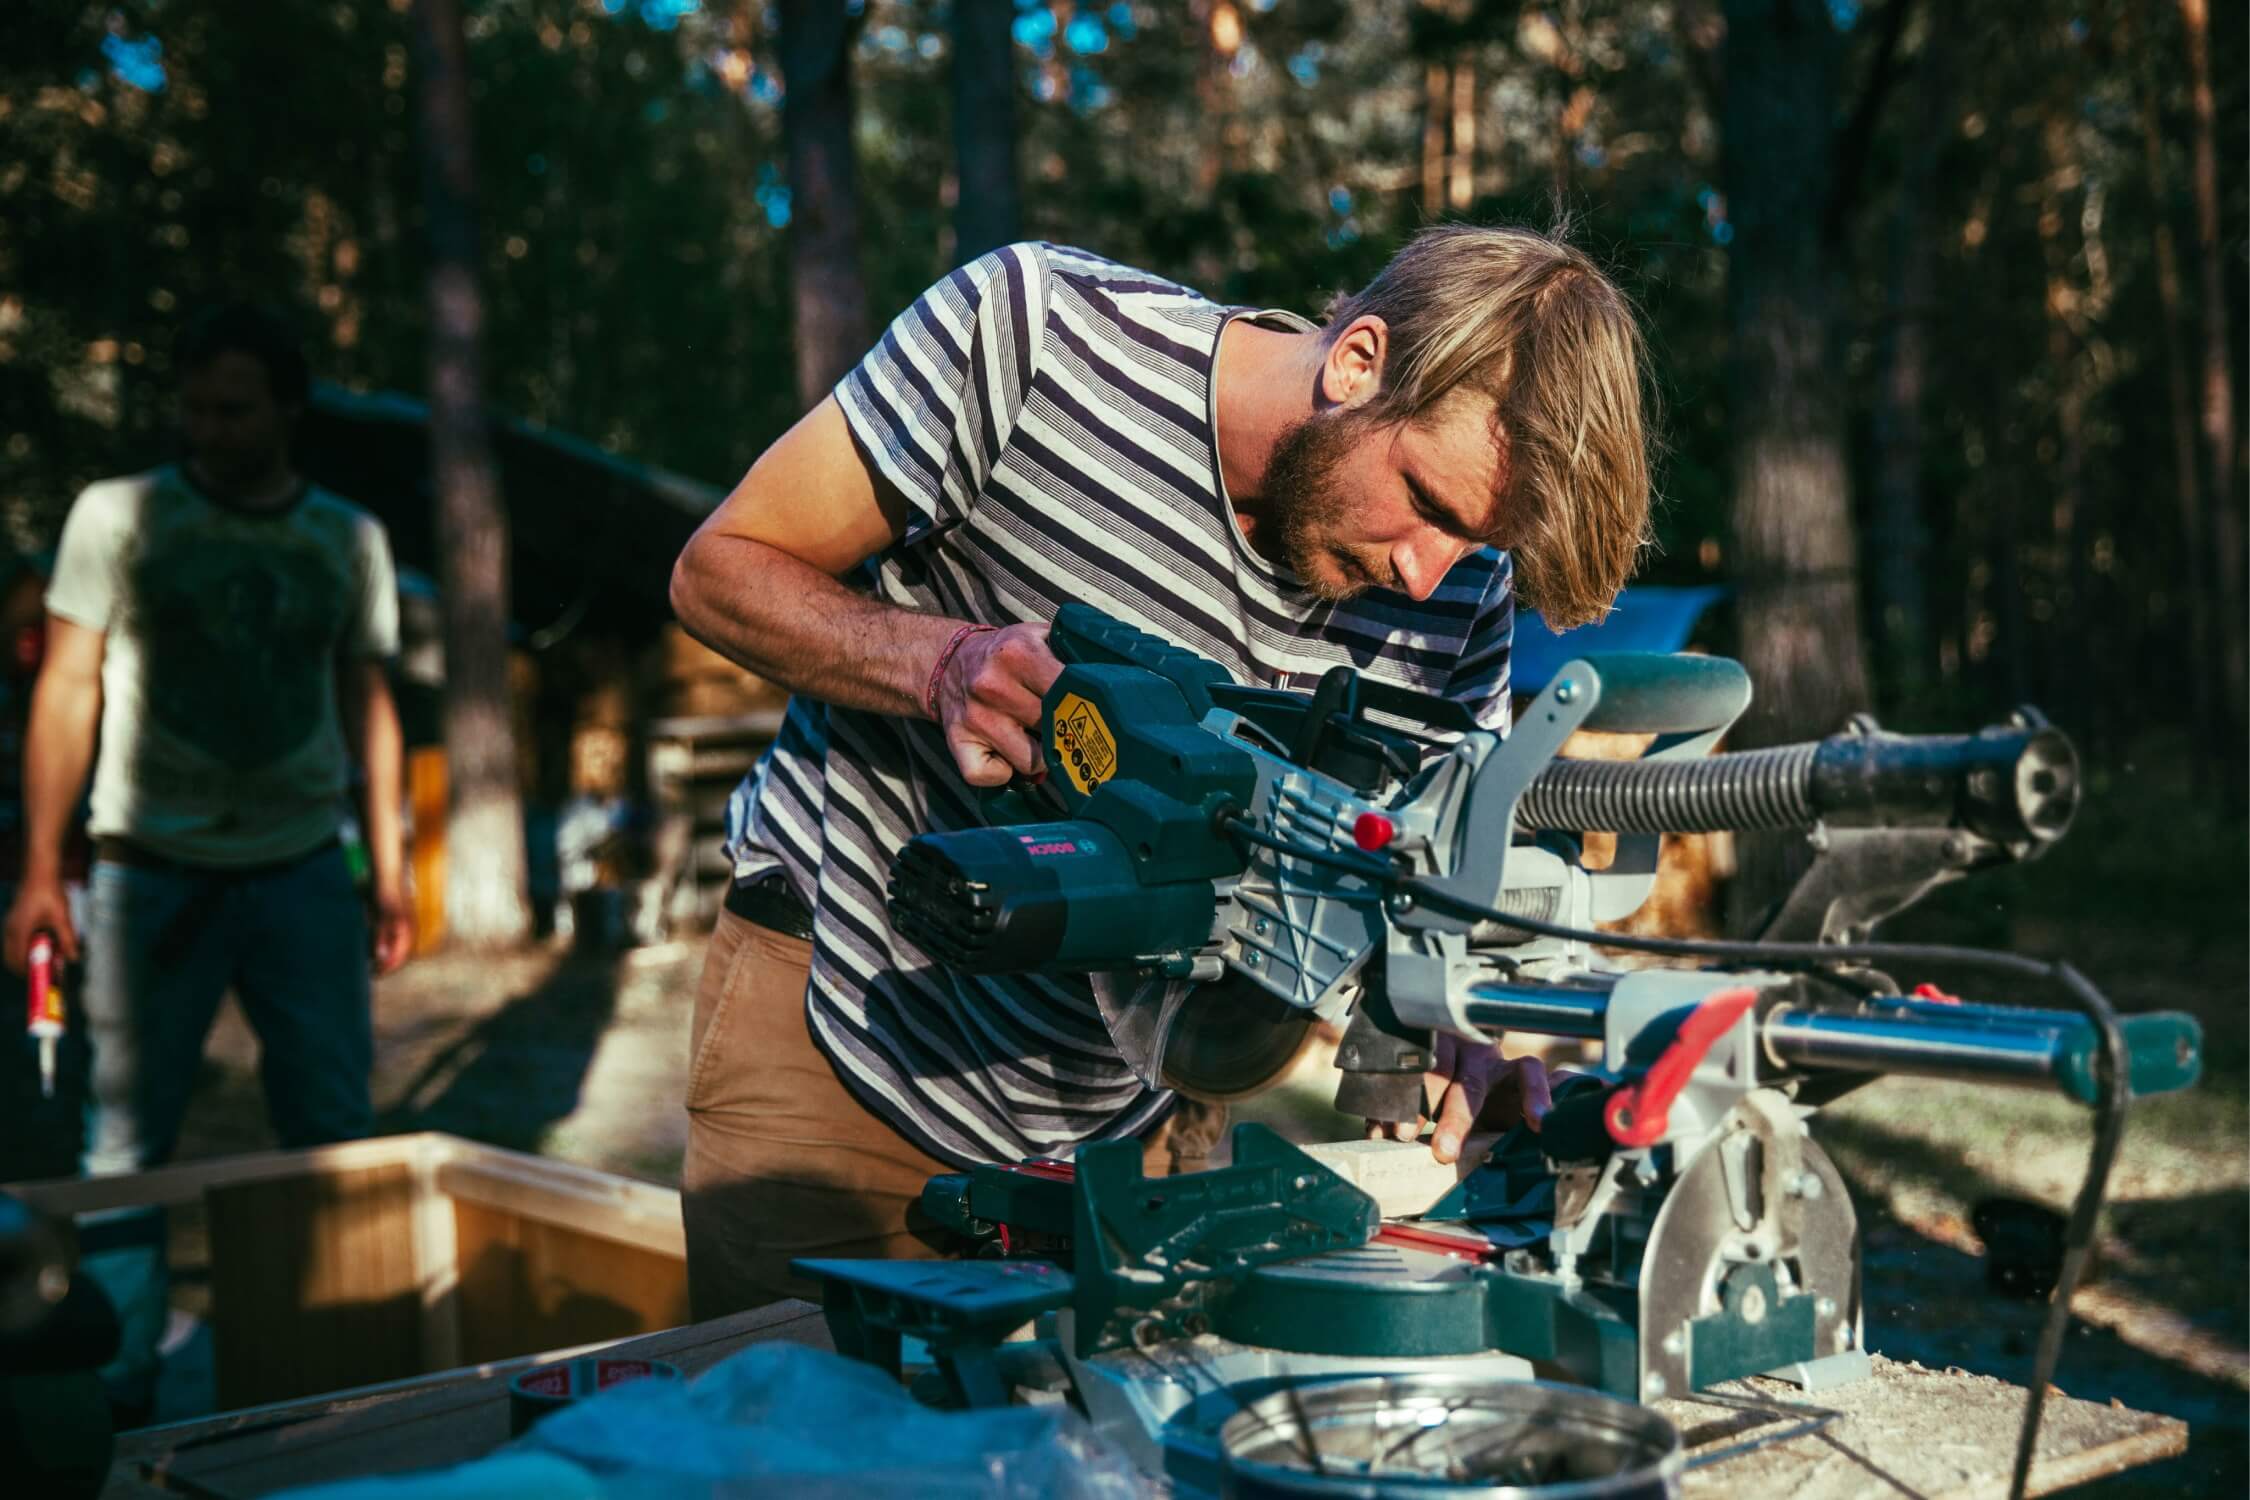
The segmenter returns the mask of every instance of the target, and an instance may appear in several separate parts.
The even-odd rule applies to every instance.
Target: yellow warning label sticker
[[[1094,705],[1076,694],[1066,694],[1052,713],[1053,745],[1065,774],[1081,794],[1088,794],[1114,774],[1117,766],[1116,745],[1110,729]]]

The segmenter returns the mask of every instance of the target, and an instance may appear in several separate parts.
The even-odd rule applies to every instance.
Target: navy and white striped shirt
[[[1180,285],[1066,247],[1010,245],[950,274],[898,318],[834,393],[862,450],[913,506],[904,537],[863,566],[861,581],[883,602],[997,626],[1046,620],[1075,600],[1218,661],[1244,682],[1308,688],[1334,664],[1464,702],[1487,728],[1507,728],[1513,586],[1507,557],[1488,549],[1460,562],[1426,603],[1378,590],[1340,604],[1320,599],[1245,544],[1222,488],[1214,438],[1213,363],[1222,327],[1238,315],[1309,329],[1304,319],[1225,308]],[[779,868],[816,916],[808,1011],[811,1034],[853,1093],[928,1154],[958,1164],[1065,1153],[1086,1142],[1141,1134],[1165,1114],[1171,1095],[1143,1088],[1112,1044],[1084,979],[961,976],[941,968],[889,928],[883,902],[890,860],[912,835],[979,824],[978,798],[959,778],[939,727],[796,698],[778,739],[730,803],[727,846],[741,880]]]

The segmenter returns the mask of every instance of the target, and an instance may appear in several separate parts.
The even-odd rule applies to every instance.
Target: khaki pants
[[[936,1259],[956,1247],[918,1210],[919,1195],[929,1177],[957,1169],[920,1151],[850,1094],[811,1038],[804,1010],[812,945],[722,912],[707,954],[694,1009],[687,1097],[689,1140],[682,1183],[691,1312],[700,1321],[787,1297],[818,1298],[818,1288],[788,1270],[793,1257]],[[1225,1108],[1182,1101],[1180,1110],[1144,1138],[1144,1170],[1150,1175],[1200,1169],[1224,1126]]]

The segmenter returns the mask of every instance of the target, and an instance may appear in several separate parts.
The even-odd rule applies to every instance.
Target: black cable
[[[1389,862],[1370,856],[1348,854],[1267,834],[1249,822],[1247,815],[1229,803],[1221,807],[1214,821],[1219,830],[1255,845],[1318,865],[1335,868],[1385,886],[1397,886],[1405,877]]]
[[[2095,1135],[2087,1169],[2066,1227],[2063,1264],[2041,1332],[2010,1488],[2010,1500],[2023,1500],[2045,1398],[2057,1362],[2073,1296],[2087,1261],[2130,1098],[2127,1055],[2115,1010],[2105,996],[2071,965],[1948,945],[1884,943],[1831,944],[1648,938],[1579,928],[1506,912],[1444,890],[1424,877],[1409,876],[1388,861],[1352,855],[1271,835],[1248,824],[1245,814],[1229,806],[1214,820],[1220,829],[1253,845],[1364,878],[1439,910],[1541,936],[1660,955],[1762,963],[1785,968],[1812,968],[1840,962],[1883,964],[1947,964],[2054,983],[2099,1033],[2102,1065],[2096,1069]]]

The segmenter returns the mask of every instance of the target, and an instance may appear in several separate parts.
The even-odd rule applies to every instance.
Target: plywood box
[[[210,1234],[213,1336],[220,1404],[231,1409],[671,1328],[689,1320],[678,1194],[671,1189],[436,1133],[419,1133],[304,1150],[233,1156],[120,1176],[20,1184],[10,1190],[58,1217],[124,1206],[204,1205]]]

